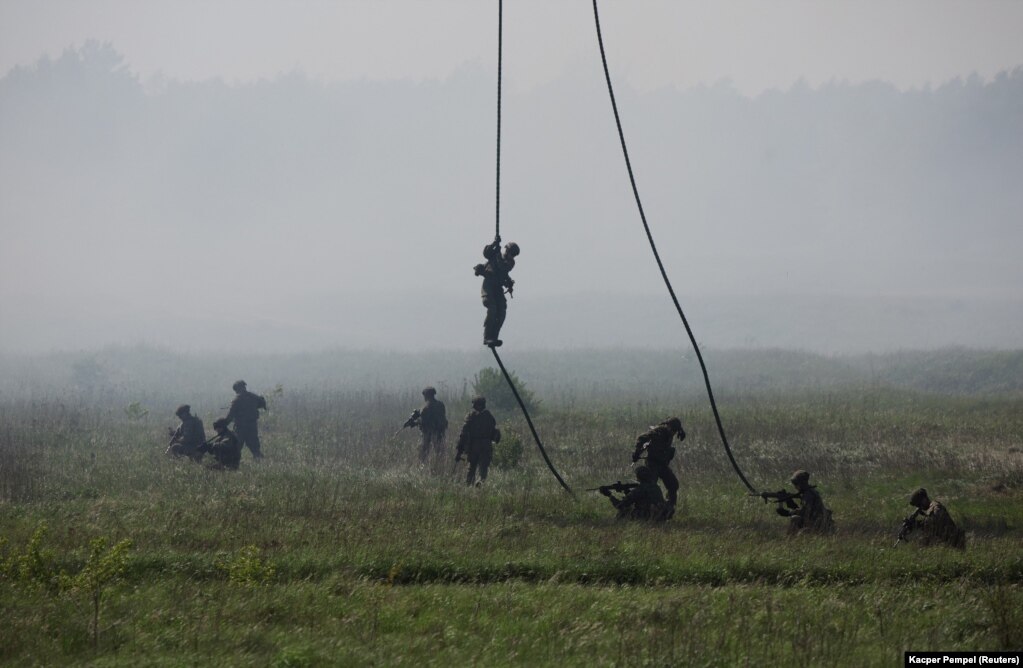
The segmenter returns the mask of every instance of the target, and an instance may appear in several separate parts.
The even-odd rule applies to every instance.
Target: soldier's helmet
[[[810,473],[804,470],[797,470],[791,475],[790,482],[794,485],[799,486],[803,485],[808,484]]]
[[[431,386],[428,386],[421,391],[423,395],[428,397],[435,396],[437,392],[435,388]]]
[[[175,415],[179,417],[190,413],[190,405],[186,404],[181,404],[175,411]]]
[[[635,472],[636,479],[643,483],[647,483],[656,481],[656,476],[653,471],[648,466],[643,465],[636,467]]]
[[[921,487],[914,491],[909,500],[910,505],[919,507],[922,504],[930,500],[926,489]]]
[[[520,249],[517,243],[513,242],[511,242],[506,245],[507,256],[514,257],[520,253]]]
[[[245,389],[248,386],[244,380],[238,380],[232,385],[232,389],[237,392]]]
[[[477,396],[472,399],[472,408],[483,409],[486,405],[486,401],[485,397],[481,396]]]
[[[223,417],[218,419],[213,422],[213,427],[215,430],[226,429],[228,425],[228,421],[226,417]]]

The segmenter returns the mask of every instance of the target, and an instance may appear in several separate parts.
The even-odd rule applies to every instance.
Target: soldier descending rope
[[[502,346],[502,342],[499,338],[500,331],[506,318],[507,304],[505,293],[512,295],[514,283],[509,274],[515,265],[515,258],[519,253],[519,246],[513,242],[506,245],[502,254],[500,246],[500,237],[484,248],[483,255],[487,260],[486,264],[479,264],[474,267],[475,275],[483,277],[481,295],[483,304],[487,311],[484,323],[484,345],[492,347]]]

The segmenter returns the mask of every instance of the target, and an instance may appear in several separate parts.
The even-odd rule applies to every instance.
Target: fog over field
[[[483,313],[472,268],[494,231],[495,74],[485,39],[428,73],[412,67],[404,77],[384,66],[328,77],[302,60],[254,79],[225,67],[222,76],[188,70],[183,60],[162,75],[138,44],[126,39],[141,66],[111,43],[81,40],[18,61],[10,52],[33,53],[22,37],[10,42],[0,88],[0,352],[35,352],[144,344],[189,351],[292,352],[339,348],[466,349],[480,344]],[[673,81],[663,62],[640,75],[643,31],[613,2],[607,32],[622,114],[645,208],[670,276],[702,344],[719,348],[785,347],[837,353],[959,346],[1023,348],[1023,60],[1000,46],[997,33],[956,76],[922,79],[850,50],[867,65],[853,78],[836,65],[832,80],[808,69],[809,80],[750,79],[754,54],[735,66],[735,83]],[[502,232],[522,246],[504,339],[517,348],[688,346],[647,247],[622,161],[590,23],[565,43],[590,46],[545,72],[515,38],[509,47],[503,115]],[[939,48],[906,35],[906,48],[927,56]],[[28,5],[14,3],[7,17],[28,22]],[[975,14],[997,24],[991,4]],[[490,14],[470,17],[492,32]],[[242,61],[251,35],[236,44]]]

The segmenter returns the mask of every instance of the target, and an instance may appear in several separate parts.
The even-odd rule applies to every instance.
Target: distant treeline
[[[327,294],[358,294],[372,307],[379,296],[436,294],[469,296],[458,316],[441,307],[415,312],[415,346],[465,349],[478,338],[478,288],[470,270],[493,227],[493,71],[470,65],[445,80],[322,83],[296,73],[247,84],[138,79],[114,48],[93,43],[9,72],[0,79],[0,212],[5,238],[0,253],[0,348],[33,351],[144,341],[181,349],[212,349],[229,336],[245,345],[248,331],[294,343],[293,350],[332,346],[397,348],[412,317],[395,309],[386,322],[345,311],[351,300],[331,300]],[[986,79],[974,76],[907,91],[882,82],[801,85],[748,98],[726,83],[684,90],[618,91],[637,177],[668,271],[688,301],[729,294],[760,301],[775,317],[755,331],[740,323],[724,346],[741,345],[849,351],[848,336],[829,349],[827,334],[802,311],[777,324],[783,295],[855,296],[900,313],[854,322],[872,337],[871,350],[943,346],[1023,346],[992,334],[942,338],[948,329],[932,317],[916,338],[898,323],[914,321],[915,302],[883,302],[892,297],[956,298],[965,305],[956,322],[985,322],[975,300],[1020,299],[1023,239],[1023,67]],[[625,321],[593,299],[562,300],[567,295],[663,295],[632,201],[599,67],[575,70],[548,85],[508,93],[503,119],[502,232],[522,245],[513,328],[545,299],[568,320],[586,322],[564,346],[613,346],[596,316]],[[657,326],[631,322],[634,332],[622,345],[672,345],[644,334]],[[1020,332],[1018,313],[1006,308],[1002,331]],[[473,332],[463,325],[462,311],[472,314]]]
[[[267,394],[280,385],[285,392],[407,395],[409,402],[417,402],[423,385],[437,385],[443,398],[464,399],[472,390],[473,377],[494,362],[485,352],[427,352],[422,354],[346,351],[282,355],[229,356],[206,354],[182,354],[138,346],[77,353],[0,357],[0,398],[14,400],[73,397],[121,405],[129,401],[165,402],[199,400],[228,401],[233,380],[245,379],[253,390]],[[826,391],[839,393],[884,389],[967,396],[1019,395],[1023,390],[1023,351],[944,350],[877,355],[827,356],[788,350],[712,350],[705,353],[716,392],[722,398]],[[506,352],[504,359],[542,402],[552,406],[594,402],[613,403],[699,401],[705,390],[698,363],[690,351],[603,350]]]

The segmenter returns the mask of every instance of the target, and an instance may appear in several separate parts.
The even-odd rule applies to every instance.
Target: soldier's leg
[[[427,465],[431,442],[431,432],[425,431],[421,431],[421,438],[419,458],[421,465]]]
[[[474,485],[476,474],[479,461],[479,452],[475,444],[470,443],[468,449],[468,461],[469,465],[466,480],[467,485]]]
[[[248,447],[254,458],[260,458],[261,456],[259,439],[256,425],[244,424],[235,424],[235,433],[240,443],[240,447]]]
[[[679,487],[679,481],[668,465],[663,465],[659,467],[658,476],[660,480],[664,483],[666,491],[667,501],[671,506],[675,506],[677,501],[677,495]]]
[[[503,298],[498,301],[496,306],[495,323],[493,336],[496,341],[500,336],[500,332],[506,318],[507,308],[507,301]]]
[[[506,315],[507,305],[507,301],[502,294],[499,295],[487,296],[483,298],[483,304],[487,309],[487,313],[484,324],[484,343],[499,340],[500,330],[503,325]]]
[[[261,459],[262,457],[260,441],[258,431],[258,425],[253,423],[251,437],[248,442],[248,446],[255,459]]]
[[[484,344],[496,339],[499,328],[496,324],[496,314],[497,316],[496,300],[489,297],[483,297],[483,304],[486,309],[486,316],[484,322],[483,332]]]
[[[444,463],[446,460],[446,445],[444,432],[435,432],[433,435],[432,445],[433,453],[433,466],[432,468],[435,473],[440,473],[443,469]]]
[[[486,480],[493,453],[493,445],[488,443],[488,444],[480,449],[479,464],[480,480],[481,482]]]

